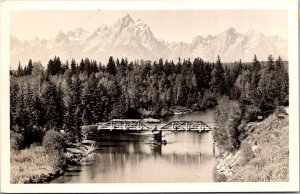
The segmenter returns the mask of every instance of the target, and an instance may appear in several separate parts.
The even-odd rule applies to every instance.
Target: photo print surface
[[[289,89],[288,58],[288,16],[286,10],[117,10],[97,10],[95,11],[15,11],[11,13],[10,62],[11,60],[10,86],[11,183],[156,183],[231,182],[288,182],[289,172]]]
[[[234,0],[194,1],[59,1],[34,2],[9,1],[1,2],[0,86],[1,166],[1,191],[38,193],[45,192],[105,192],[262,192],[271,191],[278,192],[299,190],[299,150],[298,53],[297,4],[295,0],[277,0],[270,4],[266,0],[238,2]]]

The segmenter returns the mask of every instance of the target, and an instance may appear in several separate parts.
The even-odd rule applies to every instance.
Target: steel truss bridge
[[[203,121],[189,120],[177,120],[171,121],[166,124],[161,125],[155,124],[146,123],[144,122],[140,119],[113,119],[107,122],[97,124],[97,130],[99,131],[103,130],[116,131],[150,131],[154,130],[163,131],[200,131],[198,132],[207,131],[211,131],[212,129],[208,124]]]

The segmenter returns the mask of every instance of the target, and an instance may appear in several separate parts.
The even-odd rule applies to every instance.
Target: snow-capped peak
[[[89,33],[89,32],[85,30],[81,27],[77,27],[79,28],[75,28],[73,31],[69,31],[68,30],[67,35],[69,38],[69,40],[81,40],[85,38],[86,38]]]
[[[55,40],[55,42],[59,44],[60,43],[68,43],[69,42],[69,38],[63,31],[59,31],[54,40]]]
[[[231,27],[229,28],[225,31],[229,34],[233,34],[237,33],[235,29],[236,28]]]
[[[31,41],[19,41],[17,38],[11,37],[11,63],[16,66],[19,60],[26,63],[30,57],[33,60],[39,60],[45,65],[52,56],[57,55],[63,60],[74,58],[79,60],[86,57],[101,60],[101,62],[106,62],[109,56],[119,57],[126,57],[130,60],[140,59],[149,60],[156,60],[160,58],[177,60],[178,57],[187,58],[201,57],[205,60],[212,61],[216,60],[217,55],[221,56],[222,61],[226,62],[235,61],[241,58],[244,61],[252,61],[255,53],[259,59],[264,59],[271,53],[275,56],[280,56],[287,61],[287,40],[283,39],[276,35],[268,37],[262,33],[254,30],[250,30],[245,33],[239,33],[232,26],[220,34],[203,36],[199,35],[194,37],[191,43],[186,43],[181,41],[170,43],[163,40],[158,40],[153,33],[148,25],[139,19],[135,20],[128,14],[119,19],[112,26],[100,25],[90,33],[80,27],[67,32],[59,31],[57,35],[52,39],[48,40],[42,39],[38,39]]]
[[[246,33],[247,36],[266,36],[264,34],[258,31],[253,29],[249,29]]]
[[[127,27],[129,24],[134,23],[134,22],[130,15],[128,14],[126,14],[126,15],[118,20],[117,25],[121,25],[121,27]]]

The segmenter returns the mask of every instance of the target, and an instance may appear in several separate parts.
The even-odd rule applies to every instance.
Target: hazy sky
[[[214,35],[222,32],[230,27],[234,27],[239,32],[245,32],[249,29],[255,29],[267,35],[272,35],[277,34],[283,38],[287,38],[288,32],[288,18],[287,11],[281,10],[204,10],[156,11],[133,11],[128,11],[16,11],[11,13],[11,35],[23,40],[27,40],[34,39],[36,36],[48,39],[52,38],[57,34],[59,30],[66,31],[81,27],[90,32],[94,31],[101,24],[111,25],[128,13],[135,21],[140,19],[150,27],[156,38],[171,41],[178,41],[191,42],[192,38],[197,35],[206,35],[210,34]]]

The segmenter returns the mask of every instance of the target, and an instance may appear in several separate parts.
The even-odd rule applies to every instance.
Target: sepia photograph
[[[290,0],[281,9],[261,8],[213,8],[201,9],[202,1],[189,2],[185,7],[175,9],[164,1],[134,5],[133,1],[125,2],[123,7],[106,1],[85,3],[82,7],[74,1],[74,8],[68,8],[69,2],[57,9],[53,9],[55,1],[48,10],[40,1],[41,8],[32,3],[33,9],[21,7],[13,10],[12,5],[2,6],[8,20],[7,38],[6,73],[7,90],[1,89],[1,95],[7,91],[7,100],[1,99],[1,136],[5,130],[7,146],[6,163],[9,167],[5,176],[10,188],[29,185],[38,188],[29,191],[42,193],[41,187],[72,189],[68,184],[75,184],[76,192],[99,191],[129,192],[133,189],[119,191],[113,185],[137,186],[141,191],[152,192],[141,185],[183,185],[181,191],[190,191],[187,185],[191,184],[191,191],[209,191],[217,182],[226,188],[229,183],[276,184],[288,185],[299,181],[299,139],[298,96],[298,48],[294,46],[297,41],[297,31],[291,33],[291,6],[295,1]],[[299,183],[290,187],[277,190],[282,191],[299,190]],[[83,189],[92,183],[94,190]],[[205,187],[201,190],[201,184],[211,185],[210,189]],[[261,185],[260,191],[269,191]],[[222,191],[222,186],[216,190]]]

